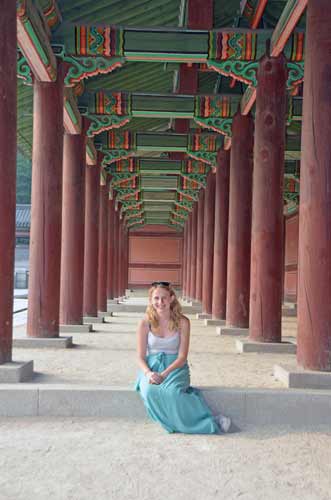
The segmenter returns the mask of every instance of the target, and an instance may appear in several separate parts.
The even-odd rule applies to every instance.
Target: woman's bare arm
[[[147,339],[149,328],[148,322],[144,319],[139,321],[137,329],[137,346],[138,364],[140,369],[146,374],[151,371],[148,366],[146,362]]]
[[[165,379],[169,374],[169,373],[178,368],[182,367],[186,363],[189,349],[190,329],[190,323],[189,318],[183,317],[181,321],[180,343],[178,355],[175,361],[168,366],[160,375]]]
[[[163,379],[160,374],[152,371],[148,366],[146,362],[147,337],[149,329],[149,325],[148,320],[144,319],[139,322],[137,330],[137,344],[138,364],[141,370],[149,380],[149,382],[153,384],[157,384],[161,383]]]

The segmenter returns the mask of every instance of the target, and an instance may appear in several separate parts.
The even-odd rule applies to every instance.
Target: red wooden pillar
[[[118,264],[119,254],[118,243],[119,221],[119,214],[118,210],[114,210],[114,222],[113,226],[114,234],[114,238],[113,261],[113,278],[114,294],[114,298],[119,298],[119,290],[118,279],[119,273]]]
[[[228,235],[229,188],[230,151],[223,150],[219,150],[218,154],[215,187],[215,221],[214,244],[213,283],[213,290],[212,313],[213,318],[218,319],[225,319],[226,315],[226,299],[227,277],[227,257]]]
[[[192,248],[192,213],[190,213],[190,214],[187,221],[187,230],[188,228],[187,235],[187,266],[186,287],[187,293],[186,297],[187,299],[191,299],[190,295],[191,277],[191,260],[192,256],[191,252]]]
[[[182,256],[182,273],[181,277],[182,289],[182,296],[184,299],[185,295],[185,285],[186,265],[186,225],[185,223],[183,230],[183,237]]]
[[[107,260],[108,258],[107,267],[107,299],[114,299],[114,238],[114,200],[110,199],[108,202],[108,237]]]
[[[125,274],[125,290],[129,288],[128,281],[129,260],[129,231],[127,227],[125,227],[125,232],[126,250],[126,258],[125,263],[126,261]]]
[[[204,223],[203,246],[203,265],[202,288],[202,303],[203,313],[208,314],[212,314],[212,301],[213,279],[213,260],[214,238],[214,227],[215,205],[215,175],[211,171],[207,177],[207,181],[204,204]]]
[[[283,270],[283,186],[285,151],[285,129],[287,65],[283,54],[276,58],[265,55],[260,62],[257,75],[258,81],[256,104],[253,181],[252,211],[251,258],[249,337],[254,341],[273,342],[281,342],[281,321]]]
[[[99,233],[98,256],[98,282],[97,303],[98,311],[107,312],[107,278],[108,270],[107,266],[108,248],[107,249],[108,241],[108,212],[109,190],[109,182],[107,179],[104,184],[100,186],[99,207]]]
[[[191,237],[191,261],[190,282],[190,296],[193,301],[196,297],[196,278],[197,256],[197,204],[195,204],[193,208],[191,218],[192,216],[191,222],[192,226]]]
[[[61,281],[60,296],[60,324],[82,324],[83,320],[83,287],[84,265],[84,239],[85,205],[85,176],[86,136],[84,130],[81,134],[77,135],[64,134],[63,160],[62,225]]]
[[[124,248],[123,227],[123,220],[120,216],[119,223],[119,235],[118,235],[119,253],[118,265],[119,271],[119,297],[123,297],[123,267],[123,258],[125,250]]]
[[[124,264],[124,295],[126,295],[126,291],[128,288],[128,229],[125,224],[124,227],[124,241],[125,245]]]
[[[205,194],[205,190],[201,189],[198,202],[197,215],[197,257],[196,280],[196,300],[202,302],[202,283],[203,261],[203,243],[204,221],[204,210]]]
[[[58,80],[53,83],[40,82],[36,80],[34,84],[34,112],[33,135],[32,176],[31,212],[30,251],[29,300],[27,328],[27,336],[39,338],[59,337],[60,280],[61,266],[61,238],[63,139],[63,67],[58,65]]]
[[[124,248],[123,227],[123,220],[119,215],[119,222],[118,243],[118,271],[119,269],[118,276],[118,285],[119,297],[123,297],[124,293],[123,292],[123,262]]]
[[[16,193],[16,44],[16,3],[11,0],[4,0],[1,10],[0,23],[0,98],[1,102],[0,111],[0,234],[0,281],[1,285],[0,294],[0,364],[12,361],[12,333],[14,260],[15,244],[15,215]]]
[[[326,0],[313,0],[308,2],[307,19],[307,34],[305,60],[302,142],[302,152],[300,178],[299,237],[298,270],[298,323],[297,358],[299,365],[307,369],[325,371],[331,371],[331,308],[330,304],[331,292],[331,193],[330,189],[331,153],[331,121],[330,117],[331,99],[329,82],[331,75],[330,57],[331,49],[331,34],[330,30],[331,16],[330,3]]]
[[[254,122],[250,115],[244,116],[238,111],[233,119],[232,128],[232,141],[230,167],[229,210],[228,255],[227,288],[226,322],[228,326],[248,328],[249,324],[250,265],[251,231],[252,172],[253,162],[253,144]]]
[[[100,168],[101,156],[98,152],[97,166],[87,166],[86,171],[85,209],[85,242],[84,265],[84,280],[83,303],[84,316],[89,316],[96,317],[98,309],[97,304],[98,278],[98,257],[99,235],[98,227],[99,225],[99,204],[100,182]]]

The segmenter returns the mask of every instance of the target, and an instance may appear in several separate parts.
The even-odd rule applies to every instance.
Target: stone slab
[[[258,342],[252,341],[248,339],[237,339],[235,342],[237,352],[242,353],[276,353],[296,354],[297,347],[295,343],[289,342],[274,343],[268,342]]]
[[[320,372],[300,369],[299,367],[295,368],[285,365],[275,365],[273,369],[273,373],[275,378],[284,384],[287,388],[304,389],[324,389],[331,390],[331,372]],[[331,421],[331,413],[330,415],[330,423]]]
[[[85,333],[92,332],[93,328],[92,324],[70,324],[66,325],[60,325],[59,329],[60,333]]]
[[[53,348],[57,349],[68,348],[72,347],[72,336],[60,336],[62,337],[46,338],[35,338],[31,337],[19,338],[13,339],[13,347],[26,348]]]
[[[21,385],[5,384],[0,386],[0,416],[18,416],[26,415],[48,417],[101,417],[128,418],[134,420],[146,420],[147,416],[142,402],[138,394],[130,388],[125,388],[105,386],[57,385],[26,384],[23,390]],[[303,425],[330,424],[331,404],[331,391],[288,390],[284,389],[277,390],[263,389],[239,389],[212,387],[203,387],[202,394],[215,415],[222,413],[231,417],[235,426],[253,424],[261,426],[278,425],[292,425],[296,427]]]
[[[68,389],[64,387],[56,386],[49,386],[46,388],[40,386],[39,395],[39,416],[64,416],[87,417],[107,417],[143,419],[146,418],[145,410],[138,394],[131,389],[119,389],[115,388],[98,386],[99,387],[73,386]]]
[[[204,322],[205,326],[221,326],[225,325],[225,320],[217,319],[205,319]]]
[[[84,316],[83,319],[83,323],[86,324],[91,324],[93,325],[95,323],[104,323],[104,318],[103,316],[99,317],[89,316]]]
[[[33,375],[33,360],[25,362],[11,362],[5,363],[0,365],[0,383],[5,384],[18,383],[25,382],[31,379]]]
[[[196,319],[200,319],[203,320],[208,319],[212,319],[212,315],[211,314],[203,313],[197,313],[196,315]]]
[[[107,306],[109,305],[118,304],[118,300],[116,299],[108,299],[107,302]]]
[[[248,336],[249,330],[250,329],[244,328],[230,327],[226,326],[216,327],[216,332],[218,335],[237,336],[235,337],[242,336]]]
[[[130,304],[121,303],[117,304],[109,305],[107,314],[110,315],[111,313],[122,312],[140,313],[144,314],[146,310],[147,304]],[[195,307],[191,306],[183,306],[182,308],[183,314],[194,314],[199,312],[200,308]]]
[[[0,417],[23,417],[38,416],[38,400],[39,402],[38,388],[28,384],[0,384]]]

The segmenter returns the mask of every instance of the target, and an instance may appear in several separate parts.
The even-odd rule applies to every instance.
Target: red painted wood
[[[205,194],[204,213],[204,223],[203,246],[203,262],[202,285],[202,303],[203,313],[212,314],[212,302],[213,280],[213,258],[214,244],[215,200],[215,175],[211,171],[207,177],[207,182]]]
[[[192,211],[191,231],[191,260],[190,283],[190,297],[195,300],[196,296],[196,279],[197,257],[197,204],[195,204]]]
[[[182,296],[185,297],[186,295],[186,281],[185,283],[186,277],[186,267],[187,261],[186,257],[187,237],[187,225],[185,224],[183,231],[183,241],[182,260]]]
[[[114,275],[113,277],[114,271],[114,200],[109,200],[108,203],[108,245],[107,252],[108,250],[107,273],[107,299],[114,299]]]
[[[252,210],[251,264],[250,297],[250,318],[249,325],[250,339],[263,342],[281,342],[281,312],[283,289],[283,272],[284,236],[283,217],[283,189],[285,146],[287,64],[284,55],[274,58],[267,55],[260,60],[257,76],[258,80],[256,103],[253,184]]]
[[[213,290],[212,313],[213,318],[218,319],[225,319],[226,315],[226,300],[227,278],[227,258],[228,236],[229,189],[230,151],[219,150],[217,159],[217,163],[215,191],[215,220],[214,247],[213,280]]]
[[[196,281],[196,300],[202,302],[202,283],[203,261],[203,243],[204,221],[204,210],[205,194],[205,190],[201,189],[198,202],[197,227],[197,258]]]
[[[16,192],[16,3],[11,0],[4,0],[1,6],[0,27],[0,124],[0,253],[0,281],[1,285],[0,298],[0,364],[12,361],[12,330],[14,262],[15,242],[15,214]]]
[[[119,296],[119,282],[118,278],[119,274],[119,269],[118,265],[119,259],[118,236],[119,228],[119,212],[115,210],[114,213],[113,232],[114,230],[114,239],[113,262],[113,278],[114,294],[114,298],[118,298]]]
[[[191,273],[192,267],[191,269],[192,255],[192,214],[191,212],[187,221],[188,227],[188,237],[187,258],[187,282],[186,286],[187,292],[187,298],[191,299],[192,297],[190,296],[191,288]]]
[[[109,181],[107,180],[105,185],[100,186],[99,205],[99,234],[98,257],[98,281],[97,306],[99,311],[107,311],[107,280],[108,270],[107,266],[108,262],[107,256],[108,252],[108,211],[109,189]]]
[[[98,154],[98,161],[96,166],[86,166],[86,173],[85,208],[85,241],[84,264],[84,279],[83,306],[84,316],[97,316],[98,309],[97,304],[98,278],[98,258],[99,236],[99,204],[100,182],[100,158]]]
[[[125,249],[124,230],[124,226],[123,219],[120,219],[119,236],[119,286],[120,296],[124,296],[124,261]]]
[[[188,0],[188,6],[187,10],[188,14],[187,24],[190,29],[198,29],[213,30],[213,18],[214,4],[214,0]]]
[[[228,254],[227,288],[226,325],[247,328],[249,323],[250,264],[251,228],[252,169],[253,165],[253,144],[254,122],[250,114],[244,116],[237,112],[233,119],[232,130],[232,142],[230,166],[229,211]]]
[[[64,138],[63,161],[63,189],[62,193],[63,197],[62,208],[62,242],[61,265],[60,310],[60,324],[82,324],[83,310],[83,287],[84,265],[84,234],[85,212],[85,159],[86,137],[85,133],[78,135],[70,135],[65,133]]]
[[[284,267],[285,265],[284,274],[284,298],[286,301],[297,302],[297,281],[298,259],[298,248],[299,226],[299,218],[297,214],[285,218],[285,248]]]
[[[330,116],[331,102],[330,83],[331,73],[330,57],[331,51],[331,33],[330,29],[331,17],[330,3],[326,0],[314,0],[307,3],[307,35],[305,57],[302,142],[302,152],[300,176],[299,238],[298,317],[297,359],[300,366],[312,370],[331,371],[331,309],[330,305],[331,289],[331,197],[330,193],[331,123]]]
[[[59,66],[57,83],[43,83],[36,80],[34,84],[34,110],[33,133],[31,215],[30,250],[29,301],[27,329],[27,335],[31,337],[58,337],[59,331],[60,287],[61,259],[61,233],[62,199],[63,126],[63,67]]]

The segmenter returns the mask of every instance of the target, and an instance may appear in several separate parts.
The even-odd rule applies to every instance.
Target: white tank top
[[[179,332],[175,332],[174,335],[167,337],[162,337],[155,335],[150,331],[148,332],[147,347],[147,354],[156,354],[160,352],[164,352],[166,354],[177,354],[179,349],[180,341],[180,337]]]

